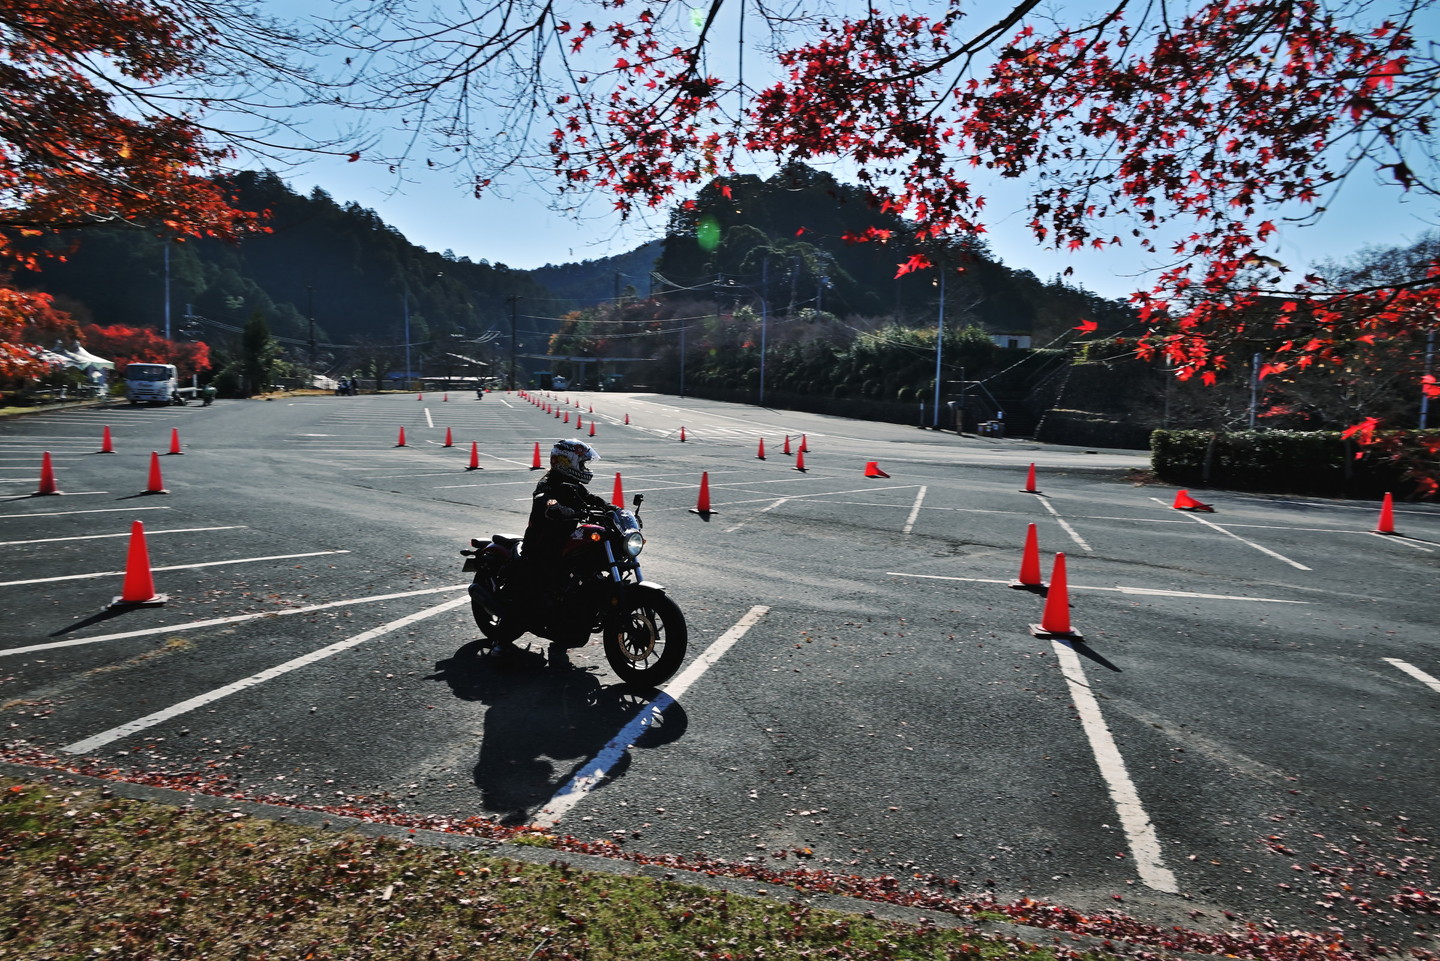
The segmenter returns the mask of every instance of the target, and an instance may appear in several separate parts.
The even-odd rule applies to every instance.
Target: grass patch
[[[965,959],[1008,958],[1049,961],[1057,956],[1015,940],[986,938],[967,931],[899,924],[652,879],[584,873],[561,864],[538,865],[351,834],[334,834],[222,812],[202,812],[110,797],[107,792],[0,781],[0,958],[39,961],[82,958],[307,961],[442,959],[711,959]]]

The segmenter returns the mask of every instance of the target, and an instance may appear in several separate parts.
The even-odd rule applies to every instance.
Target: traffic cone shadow
[[[712,511],[708,477],[708,472],[703,472],[700,483],[697,506],[689,512],[699,515],[704,520],[708,521],[710,517],[718,511]]]
[[[142,521],[137,520],[132,522],[131,534],[127,556],[127,563],[121,594],[111,601],[109,608],[148,606],[157,606],[165,604],[169,597],[155,592]]]
[[[1045,595],[1045,602],[1040,623],[1030,625],[1032,635],[1038,638],[1061,639],[1076,641],[1083,641],[1083,635],[1072,627],[1070,619],[1068,593],[1064,553],[1056,553],[1050,583]]]

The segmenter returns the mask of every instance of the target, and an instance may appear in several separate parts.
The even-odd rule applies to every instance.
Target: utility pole
[[[935,430],[940,428],[940,409],[942,381],[942,363],[946,284],[946,272],[942,266],[939,279],[939,303],[937,327],[937,340],[936,355],[933,426]]]
[[[310,386],[315,387],[316,359],[316,344],[314,311],[313,284],[307,284],[307,291],[308,296],[309,334],[308,342],[309,350]]]
[[[759,393],[758,398],[759,406],[763,407],[764,403],[766,364],[766,349],[768,314],[768,253],[762,260],[761,301],[761,335],[759,373]]]
[[[510,325],[511,329],[509,356],[508,389],[512,391],[516,390],[516,336],[518,301],[518,295],[510,295],[508,299],[511,309]]]

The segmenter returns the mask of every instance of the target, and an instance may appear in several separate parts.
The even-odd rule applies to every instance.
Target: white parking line
[[[754,606],[741,619],[713,643],[680,674],[664,687],[652,702],[642,707],[632,720],[588,763],[580,768],[572,779],[560,788],[548,803],[537,812],[530,822],[536,826],[547,827],[557,823],[586,797],[591,790],[603,780],[610,770],[651,724],[655,723],[664,710],[673,704],[770,609],[765,606]]]
[[[157,567],[151,568],[152,572],[196,569],[200,568],[227,565],[349,553],[349,550],[329,550],[286,555],[278,555]],[[125,571],[107,571],[83,574],[0,582],[2,587],[116,576],[123,575]]]
[[[222,687],[178,703],[170,707],[63,747],[63,751],[73,754],[83,754],[183,714],[319,661],[335,654],[469,602],[470,597],[466,594],[396,620],[351,638],[330,645]]]
[[[131,536],[131,532],[126,531],[119,533],[75,536],[13,541],[0,541],[0,546],[11,546],[31,544],[127,537]],[[237,526],[207,527],[184,529],[152,530],[146,530],[147,536],[178,533],[216,531],[234,529],[243,529],[243,525]]]
[[[776,500],[772,503],[756,512],[755,516],[759,516],[779,507],[788,501],[789,497],[783,497]],[[725,533],[731,533],[740,530],[748,521],[741,521],[725,529]]]
[[[257,619],[311,613],[341,607],[464,590],[465,584],[341,600],[302,607],[262,611],[230,616],[82,638],[78,638],[0,650],[0,657],[18,655],[180,631],[191,631],[216,626],[222,626]]]
[[[1440,680],[1417,668],[1405,661],[1394,658],[1383,658],[1384,661],[1415,678],[1438,693],[1440,693]]]
[[[1047,498],[1042,498],[1040,502],[1052,515],[1056,521],[1071,537],[1082,550],[1093,553],[1093,548],[1081,537],[1069,523],[1062,518],[1056,509]]]
[[[1300,570],[1310,571],[1312,568],[1290,559],[1272,550],[1252,541],[1245,539],[1223,527],[1194,514],[1186,514],[1189,518],[1227,536],[1237,540],[1265,554],[1290,565]],[[1163,505],[1164,501],[1158,498],[1150,498]]]
[[[170,510],[169,506],[153,506],[149,507],[133,507],[110,509],[98,509],[19,514],[11,515],[0,515],[0,520],[25,519],[25,518],[42,517],[67,516],[79,514],[85,514],[140,511],[145,510]]]
[[[912,533],[914,525],[918,517],[928,487],[922,485],[918,491],[911,510],[902,529],[903,533],[908,534]]]
[[[1120,586],[1109,587],[1068,584],[1068,589],[1075,590],[1102,591],[1133,595],[1263,602],[1271,603],[1309,604],[1309,601],[1205,593],[1160,589]],[[943,580],[960,582],[1009,585],[1012,581],[1003,579],[965,577],[897,572],[887,572],[888,576]]]
[[[1056,639],[1052,642],[1084,729],[1128,839],[1132,858],[1143,883],[1155,890],[1168,893],[1179,893],[1178,884],[1173,874],[1164,864],[1158,838],[1125,767],[1124,761],[1101,714],[1098,703],[1087,681],[1078,655],[1069,644]]]

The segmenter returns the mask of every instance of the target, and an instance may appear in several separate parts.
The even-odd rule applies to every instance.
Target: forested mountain
[[[728,288],[761,294],[772,311],[786,312],[813,307],[841,317],[887,318],[903,325],[934,324],[939,308],[938,273],[945,273],[945,323],[959,327],[972,326],[994,333],[1024,333],[1047,341],[1082,318],[1095,321],[1102,332],[1126,327],[1133,313],[1124,305],[1063,282],[1044,283],[1028,270],[1008,268],[997,261],[979,236],[943,242],[917,238],[912,224],[873,205],[866,190],[794,162],[767,180],[748,175],[714,180],[701,191],[694,205],[678,208],[671,217],[665,249],[656,269],[666,288],[712,294]]]
[[[884,325],[933,331],[943,289],[946,327],[1031,336],[1041,345],[1084,320],[1094,320],[1102,333],[1122,329],[1131,317],[1125,306],[1059,281],[1048,283],[997,263],[977,237],[942,243],[917,239],[908,223],[868,203],[866,192],[797,163],[766,180],[751,176],[716,179],[673,213],[665,238],[612,257],[527,271],[417,247],[372,211],[334,199],[320,189],[300,196],[273,173],[244,172],[224,182],[239,208],[266,212],[267,230],[234,243],[208,240],[173,243],[144,230],[119,226],[82,231],[64,259],[43,260],[42,272],[19,280],[51,294],[82,323],[164,330],[167,274],[171,330],[177,338],[204,340],[223,354],[250,320],[259,316],[294,361],[309,367],[312,321],[316,370],[340,375],[359,369],[403,370],[407,341],[418,358],[483,357],[493,363],[518,316],[522,358],[545,352],[567,313],[616,302],[708,303],[719,313],[765,306],[776,319],[811,311],[843,322],[826,340]],[[551,365],[539,360],[520,364],[520,372]],[[559,353],[580,349],[561,338]]]
[[[545,299],[551,296],[527,272],[427,250],[413,244],[369,209],[337,202],[321,190],[300,196],[271,173],[243,173],[228,181],[238,207],[267,212],[268,233],[252,234],[236,245],[210,240],[169,243],[150,232],[120,227],[86,230],[63,262],[44,262],[42,274],[20,279],[52,294],[82,322],[156,328],[164,324],[167,245],[172,332],[189,328],[193,336],[222,342],[257,313],[265,318],[271,332],[283,341],[308,343],[311,318],[320,350],[334,355],[346,345],[402,344],[407,314],[412,345],[455,334],[469,338],[508,325],[510,297]]]

